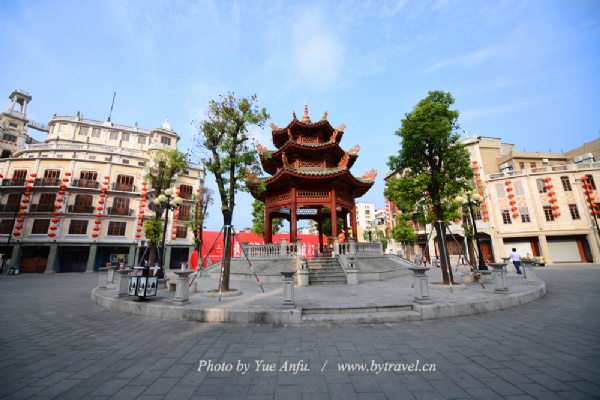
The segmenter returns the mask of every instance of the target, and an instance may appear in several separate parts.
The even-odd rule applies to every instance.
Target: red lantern
[[[511,185],[511,181],[510,180],[506,180],[505,183],[506,187],[507,186]]]
[[[29,185],[28,185],[24,187],[26,188],[25,189],[28,191],[29,191],[33,190],[33,186]]]
[[[59,222],[59,219],[57,218],[53,218],[51,221],[56,224],[57,223]]]
[[[140,223],[139,221],[137,225],[139,226],[143,226],[143,222],[140,221]]]
[[[513,198],[516,196],[512,193],[511,192],[508,196],[508,198],[512,199]]]
[[[561,213],[559,212],[554,212],[554,216],[556,217],[560,217],[561,215]]]
[[[0,179],[3,179],[4,177],[4,175],[2,174],[0,174]]]
[[[55,209],[59,210],[63,207],[61,205],[57,204],[56,206],[55,204]]]
[[[63,178],[62,181],[66,183],[70,181],[69,180],[68,178]]]
[[[514,205],[516,204],[516,201],[515,200],[511,200],[510,199],[509,204]]]
[[[471,162],[473,163],[471,164],[477,164],[477,161],[475,160]]]
[[[549,196],[554,196],[555,194],[555,192],[553,191],[551,191],[549,192],[548,193]]]
[[[512,192],[513,188],[512,187],[508,187],[505,189],[509,192]]]
[[[96,216],[98,218],[102,218],[103,215],[101,213],[97,213]]]
[[[552,190],[553,186],[552,184],[548,184],[547,186],[546,184],[546,189],[550,190],[551,188]]]
[[[103,184],[103,185],[107,185],[110,183],[108,181],[104,181]]]
[[[64,190],[60,190],[59,189],[58,194],[62,196],[63,194],[64,196],[66,192]]]
[[[513,218],[517,219],[519,216],[519,214],[515,212],[515,213],[512,214]]]
[[[52,232],[51,232],[47,234],[49,235],[48,236],[52,238],[56,236],[56,233]]]
[[[548,177],[544,178],[544,181],[547,182],[551,181],[551,177]]]
[[[67,188],[67,185],[63,184],[62,183],[59,187],[64,190],[65,189]]]
[[[19,223],[23,223],[24,221],[24,219],[22,218],[18,218],[15,220]]]
[[[23,229],[23,226],[21,225],[17,225],[16,224],[15,229],[19,230]]]
[[[110,176],[104,176],[104,179],[109,180],[110,178]]]
[[[144,210],[140,210],[139,213],[139,214],[143,215],[145,213]]]
[[[31,173],[30,176],[34,178],[38,176],[37,175],[36,173]]]
[[[101,199],[98,201],[98,205],[99,204],[103,205],[105,203],[103,199]]]
[[[51,225],[49,229],[53,231],[57,230],[57,227],[53,225],[52,227]]]
[[[92,229],[95,231],[99,231],[101,229],[97,226],[96,226]]]
[[[34,179],[27,179],[27,182],[31,184],[32,183],[34,183]]]
[[[28,197],[32,194],[29,192],[25,192],[22,194],[26,197]]]
[[[554,203],[558,201],[557,198],[553,198],[555,197],[551,198],[548,200],[552,203]]]
[[[102,192],[106,192],[107,191],[107,187],[102,187],[101,190]]]
[[[15,231],[14,233],[13,231],[13,235],[17,237],[20,236],[20,232],[19,231]]]
[[[102,206],[98,206],[97,209],[98,211],[102,211],[103,209],[103,207]]]
[[[553,205],[550,207],[554,210],[560,209],[559,208],[559,206],[557,205]]]
[[[93,222],[97,225],[101,224],[103,222],[100,220],[96,220]]]
[[[57,211],[56,211],[52,214],[55,216],[60,216],[61,213]]]
[[[97,233],[93,233],[92,236],[93,238],[97,238],[99,235]]]
[[[26,204],[27,203],[29,203],[29,199],[27,198],[25,198],[21,200],[22,202]]]
[[[145,186],[147,185],[147,182],[144,181],[143,183],[142,181],[142,185]]]
[[[21,204],[20,209],[23,210],[27,209],[27,206],[26,205],[22,205]]]
[[[106,194],[102,193],[98,195],[100,196],[98,197],[105,198],[106,196]]]
[[[137,228],[136,230],[138,233],[142,231],[142,229],[141,228]]]
[[[138,239],[141,238],[141,234],[137,233],[136,235],[135,233],[135,237]]]
[[[519,209],[516,207],[511,207],[512,212],[513,211],[517,211]]]
[[[172,237],[173,242],[174,241],[176,240],[176,236],[174,234]]]
[[[71,176],[71,173],[70,172],[66,172],[65,175],[67,176]]]
[[[23,211],[21,211],[17,213],[19,214],[17,215],[21,216],[25,216],[27,213]]]
[[[65,200],[61,197],[57,198],[56,201],[60,203],[64,201]]]

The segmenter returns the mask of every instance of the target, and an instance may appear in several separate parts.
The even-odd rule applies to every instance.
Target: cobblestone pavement
[[[375,325],[290,326],[213,324],[155,319],[111,312],[92,303],[89,294],[98,281],[97,274],[18,275],[0,277],[0,398],[11,399],[387,399],[600,399],[600,265],[565,265],[537,268],[538,277],[547,282],[548,294],[540,300],[517,308],[480,315],[450,319]],[[339,370],[345,366],[355,369],[350,371]]]

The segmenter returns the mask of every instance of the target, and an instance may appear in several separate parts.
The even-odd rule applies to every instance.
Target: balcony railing
[[[32,204],[30,207],[29,211],[32,212],[51,212],[55,211],[55,208],[53,203],[51,204]]]
[[[112,186],[112,190],[121,191],[131,192],[135,192],[136,191],[136,187],[132,184],[116,183],[115,182]]]
[[[95,180],[83,179],[74,179],[71,186],[81,188],[99,189],[99,182]]]
[[[90,205],[91,206],[83,205],[71,205],[67,208],[69,213],[84,214],[93,214],[94,212],[94,207]]]
[[[18,208],[19,210],[19,204],[0,204],[0,212],[15,212]]]
[[[60,178],[38,178],[34,180],[34,182],[33,186],[39,187],[54,186],[60,186],[61,182]]]
[[[25,185],[26,181],[25,179],[2,179],[2,186],[23,186]]]
[[[108,210],[108,215],[112,215],[129,216],[133,215],[133,211],[132,209],[122,208],[109,207]]]

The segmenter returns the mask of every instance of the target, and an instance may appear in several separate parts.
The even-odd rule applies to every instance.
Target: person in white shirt
[[[512,252],[509,255],[509,256],[512,260],[513,264],[515,267],[517,271],[517,274],[522,275],[522,273],[520,269],[521,262],[521,258],[520,254],[516,252],[516,248],[512,248]]]

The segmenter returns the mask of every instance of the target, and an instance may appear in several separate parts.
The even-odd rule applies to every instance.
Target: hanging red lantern
[[[515,200],[511,200],[510,199],[509,204],[514,205],[516,204],[516,201]]]
[[[551,181],[551,177],[546,177],[545,176],[544,181],[547,182]]]
[[[553,205],[550,207],[554,210],[560,209],[559,208],[559,206],[557,205]]]
[[[101,199],[98,201],[98,205],[99,204],[103,205],[105,203],[103,199]]]
[[[25,198],[21,200],[22,202],[26,204],[27,203],[29,203],[29,199],[27,198]]]
[[[148,185],[147,184],[147,182],[143,181],[142,184],[144,186]]]
[[[549,192],[548,193],[549,196],[554,196],[555,194],[555,192],[553,191],[551,191]]]
[[[25,188],[27,191],[31,191],[33,190],[33,186],[29,185],[25,186]]]
[[[546,184],[546,189],[550,190],[551,188],[552,190],[553,186],[552,184],[548,184],[547,186]]]
[[[97,213],[96,216],[98,218],[102,218],[103,214],[99,213]]]
[[[19,230],[23,229],[23,226],[21,225],[17,225],[16,224],[15,229]]]
[[[33,184],[35,182],[34,179],[27,179],[27,182],[31,184]]]
[[[488,214],[488,210],[487,209],[483,209],[485,210],[482,210],[483,214]]]
[[[98,197],[105,198],[106,196],[106,194],[102,193],[98,195],[100,196]]]
[[[106,192],[107,191],[107,187],[102,187],[101,190],[102,192]]]
[[[135,237],[138,239],[141,238],[141,234],[137,233],[136,235],[135,233]]]
[[[60,194],[61,196],[66,194],[67,193],[63,190],[59,190],[58,192],[59,196]]]
[[[55,209],[59,210],[63,207],[61,205],[57,204],[56,206],[55,204]]]
[[[34,178],[38,176],[37,175],[36,173],[31,173],[30,176]]]
[[[60,212],[56,211],[52,214],[55,216],[59,216],[62,214]]]
[[[69,172],[66,172],[65,174],[66,176],[70,176],[73,175]]]
[[[22,218],[18,218],[15,220],[19,223],[23,223],[24,221],[24,219]]]
[[[104,176],[104,179],[109,180],[110,178],[110,176]]]
[[[512,193],[511,192],[508,196],[509,199],[511,199],[515,197],[516,196]]]
[[[143,215],[145,213],[143,209],[139,211],[139,214]]]
[[[139,226],[143,226],[143,222],[140,221],[140,223],[139,221],[137,225]]]
[[[471,164],[475,164],[479,163],[475,160],[471,162],[473,163]]]
[[[97,238],[99,235],[97,233],[93,233],[92,236],[93,238]]]
[[[515,212],[515,213],[512,214],[513,218],[518,219],[519,215],[519,214]]]
[[[556,217],[560,217],[561,215],[561,213],[559,212],[554,212],[554,216]]]
[[[141,228],[137,228],[136,230],[139,234],[142,230]]]
[[[2,174],[0,174],[0,179],[3,179],[4,177],[4,175]]]
[[[551,198],[548,200],[552,203],[554,203],[558,201],[557,198],[553,198],[555,197]]]
[[[23,211],[19,211],[18,214],[18,215],[22,217],[25,216],[26,216],[27,213]]]
[[[56,233],[53,232],[49,232],[51,233],[48,233],[48,235],[51,239],[52,238],[56,236]]]
[[[511,210],[513,211],[517,211],[518,209],[518,208],[513,206],[512,208],[511,206]]]
[[[100,220],[96,220],[93,222],[97,225],[99,225],[103,222]]]
[[[19,231],[15,231],[14,233],[13,231],[13,235],[17,237],[20,236],[20,232]]]
[[[489,217],[486,215],[484,215],[483,218],[485,221],[489,220]]]
[[[508,187],[505,189],[509,192],[512,192],[513,188],[514,187]]]
[[[176,240],[176,236],[174,234],[172,237],[173,242],[174,241]]]
[[[52,222],[56,224],[57,222],[58,224],[59,220],[58,218],[55,218],[51,219]]]
[[[96,209],[99,211],[102,211],[103,209],[103,207],[102,206],[98,206]]]
[[[22,205],[21,204],[20,209],[23,210],[27,209],[27,206],[26,205]]]
[[[510,184],[511,186],[511,181],[510,180],[506,180],[505,183],[505,185],[509,186]]]
[[[61,197],[60,197],[55,200],[60,203],[61,203],[65,200]]]
[[[68,178],[63,178],[62,181],[66,183],[70,181],[69,180]]]
[[[145,216],[141,216],[141,215],[137,218],[141,221],[143,221],[144,217]]]
[[[101,229],[97,226],[96,226],[92,229],[95,231],[99,231]]]
[[[31,193],[29,192],[25,192],[22,194],[26,197],[30,197]]]
[[[103,185],[107,185],[110,183],[108,181],[104,181],[103,184]]]
[[[49,229],[53,231],[57,230],[57,227],[53,225],[52,227],[51,225]]]
[[[59,187],[64,190],[65,189],[67,188],[67,185],[63,184],[62,183]]]

